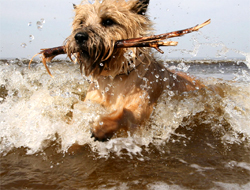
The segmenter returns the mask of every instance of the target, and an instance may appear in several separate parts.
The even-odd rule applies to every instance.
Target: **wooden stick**
[[[40,54],[42,55],[42,61],[48,73],[52,78],[53,76],[48,68],[46,63],[51,61],[54,57],[61,54],[65,54],[66,52],[64,46],[60,46],[58,47],[51,48],[45,49],[41,49],[42,51],[34,55],[31,59],[29,63],[29,70],[30,68],[31,63],[33,59],[33,58]]]
[[[127,47],[131,47],[130,45],[134,45],[132,47],[142,47],[140,46],[136,46],[135,44],[139,43],[138,44],[138,45],[144,42],[148,42],[149,44],[153,39],[154,41],[156,40],[158,41],[167,39],[168,38],[178,37],[192,32],[197,31],[201,28],[211,23],[211,18],[203,23],[194,27],[189,28],[187,29],[171,32],[158,35],[155,35],[147,37],[135,38],[124,40],[122,40],[116,41],[116,47],[119,48]],[[160,44],[159,46],[155,45],[156,47],[153,48],[158,48],[159,48]],[[152,47],[150,46],[145,46],[148,47]],[[161,51],[162,53],[162,50]]]
[[[124,40],[120,40],[115,43],[119,46],[120,43],[121,47],[123,43],[138,42],[148,41],[155,40],[163,40],[169,38],[178,37],[183,35],[189,33],[196,31],[197,31],[201,28],[211,23],[211,18],[203,23],[190,28],[177,31],[166,33],[158,35],[148,36],[150,37],[133,38]]]
[[[148,36],[149,37],[133,38],[124,40],[120,40],[116,41],[115,46],[115,48],[120,48],[141,47],[150,47],[154,48],[158,51],[163,54],[164,52],[158,47],[163,46],[175,46],[179,43],[178,42],[172,41],[167,41],[163,42],[162,40],[164,40],[168,38],[178,37],[192,32],[197,31],[201,28],[211,23],[210,19],[203,23],[187,29],[171,32],[158,35]],[[42,55],[42,61],[47,71],[51,77],[53,77],[48,68],[46,63],[51,61],[55,56],[62,54],[66,54],[65,46],[61,46],[57,47],[44,49],[40,49],[43,50],[32,57],[29,63],[29,68],[34,57],[35,57],[40,54]]]
[[[159,52],[163,54],[164,52],[158,48],[160,47],[158,46],[175,46],[179,43],[175,41],[164,41],[166,42],[160,41],[150,41],[134,42],[132,41],[127,43],[127,41],[125,40],[121,41],[123,42],[120,41],[116,43],[115,47],[118,48],[122,48],[139,47],[150,47],[154,48],[159,51]]]

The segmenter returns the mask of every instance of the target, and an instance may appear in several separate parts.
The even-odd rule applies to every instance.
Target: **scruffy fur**
[[[92,128],[93,137],[97,140],[104,141],[110,139],[120,128],[129,129],[143,124],[149,117],[159,97],[164,91],[169,90],[182,92],[185,91],[194,90],[203,86],[200,82],[183,73],[178,73],[168,70],[154,58],[150,48],[114,48],[114,44],[116,40],[141,37],[150,35],[152,32],[152,22],[147,18],[146,12],[149,0],[103,0],[101,3],[97,0],[92,4],[88,4],[84,2],[77,6],[74,6],[75,10],[75,17],[72,26],[73,28],[72,33],[67,39],[65,43],[67,53],[69,57],[75,56],[80,66],[81,71],[87,76],[91,76],[95,82],[90,85],[85,101],[90,101],[98,103],[102,105],[112,113],[106,115],[102,115]]]

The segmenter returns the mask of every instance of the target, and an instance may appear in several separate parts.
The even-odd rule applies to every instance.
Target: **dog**
[[[125,39],[143,37],[152,34],[152,24],[147,15],[147,9],[149,4],[149,0],[104,0],[102,1],[96,1],[92,4],[87,4],[83,2],[79,5],[74,5],[75,16],[72,25],[72,34],[66,39],[65,46],[66,52],[69,57],[75,56],[82,72],[87,76],[91,76],[94,82],[90,84],[85,100],[100,104],[110,111],[110,114],[100,116],[99,120],[91,127],[92,136],[95,140],[102,141],[107,141],[120,129],[128,130],[133,129],[144,124],[150,116],[158,99],[163,92],[172,91],[180,93],[186,91],[195,90],[204,86],[201,82],[184,73],[169,70],[162,65],[155,57],[150,48],[141,47],[135,48],[115,48],[115,41]]]

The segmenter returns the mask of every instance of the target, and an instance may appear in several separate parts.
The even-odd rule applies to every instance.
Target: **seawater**
[[[178,94],[167,92],[162,95],[150,118],[145,126],[139,128],[134,132],[121,132],[107,142],[95,142],[90,137],[90,128],[99,115],[108,113],[102,106],[88,102],[83,102],[89,85],[89,79],[80,74],[78,65],[73,64],[65,60],[52,62],[49,66],[54,78],[50,77],[41,62],[32,63],[31,69],[28,69],[28,60],[9,59],[0,61],[0,170],[1,188],[26,189],[250,189],[250,148],[249,144],[250,128],[250,71],[246,62],[230,60],[216,61],[164,61],[165,66],[169,68],[187,72],[199,78],[208,86],[214,87],[209,89],[198,89],[193,92]]]

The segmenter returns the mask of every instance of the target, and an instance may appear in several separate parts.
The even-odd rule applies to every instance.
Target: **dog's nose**
[[[88,34],[84,32],[80,32],[76,34],[75,37],[74,37],[77,43],[77,44],[81,44],[85,43],[88,39]]]

